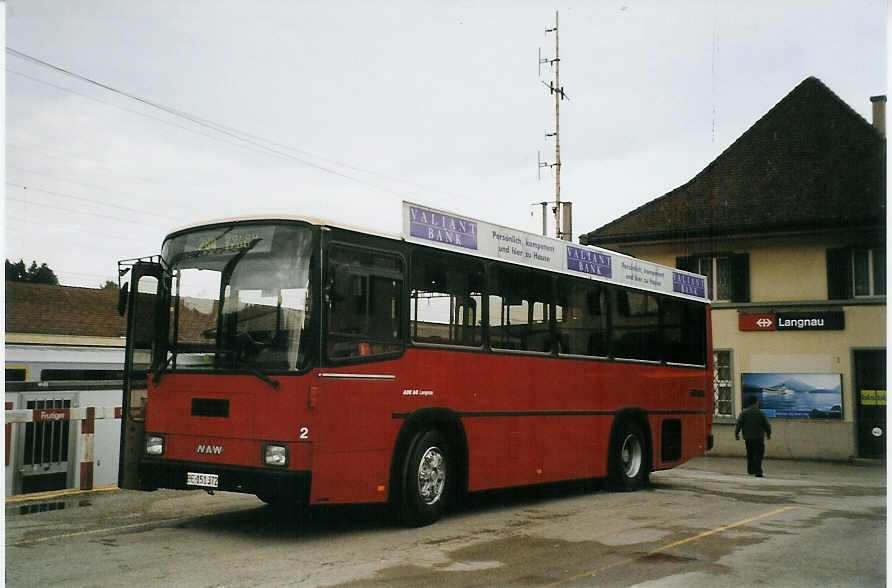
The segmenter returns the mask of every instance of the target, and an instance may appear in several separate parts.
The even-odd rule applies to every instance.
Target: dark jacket
[[[742,430],[744,440],[762,440],[766,434],[769,439],[771,435],[771,427],[765,414],[758,407],[754,405],[742,411],[738,417],[735,429],[735,436],[739,435]]]

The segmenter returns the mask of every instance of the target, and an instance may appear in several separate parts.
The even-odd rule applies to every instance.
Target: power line
[[[84,197],[57,192],[52,191],[42,188],[31,186],[28,188],[49,193],[61,197],[84,201],[103,206],[154,216],[168,220],[176,221],[180,218],[150,211],[133,208],[121,205],[112,204]],[[127,196],[127,194],[97,184],[78,182],[73,180],[69,180],[47,173],[10,164],[6,164],[8,168],[12,168],[32,174],[41,176],[63,182],[101,190],[118,194],[118,195]],[[10,185],[26,188],[19,184],[10,183]]]
[[[53,231],[63,231],[69,233],[76,233],[82,240],[87,239],[102,240],[111,239],[130,243],[134,242],[134,234],[123,235],[112,233],[105,229],[100,232],[94,231],[85,231],[80,227],[69,224],[67,225],[57,225],[52,228]],[[34,217],[30,218],[7,214],[5,229],[7,233],[14,232],[30,235],[34,235],[35,232],[33,228],[24,226],[25,225],[39,225],[40,229],[45,230],[45,219]]]
[[[324,158],[296,148],[288,146],[217,123],[139,96],[47,62],[6,46],[6,51],[15,56],[80,80],[170,114],[188,120],[193,123],[260,149],[270,154],[292,160],[302,164],[372,188],[399,196],[405,195],[375,185],[363,180],[304,159],[270,146],[275,145],[294,151],[304,153],[353,170],[372,175],[383,175],[334,160]],[[76,92],[12,70],[7,70],[20,75],[80,95]]]
[[[141,182],[162,185],[174,185],[180,188],[184,185],[210,192],[211,189],[206,186],[178,178],[176,182],[167,181],[163,179],[124,173],[105,164],[112,163],[107,160],[101,160],[68,151],[56,149],[51,150],[45,145],[22,143],[17,143],[13,141],[7,141],[7,150],[19,150],[39,153],[44,157],[81,163],[85,163],[93,167],[101,169],[103,173],[109,174]]]
[[[168,120],[163,119],[118,105],[107,102],[60,85],[54,84],[38,78],[7,68],[6,72],[18,75],[31,80],[81,97],[104,105],[113,108],[152,120],[193,134],[239,147],[251,151],[270,155],[269,149],[257,149],[244,145],[240,145],[216,136],[201,132],[195,129],[180,125]]]
[[[35,186],[28,186],[8,181],[6,183],[8,186],[20,188],[24,190],[32,190],[41,192],[55,196],[74,200],[83,201],[98,205],[130,212],[154,216],[174,221],[179,220],[175,217],[168,216],[125,206],[107,203],[84,197],[58,192]],[[15,201],[15,199],[9,199],[7,200]]]
[[[63,207],[45,203],[29,201],[24,199],[7,197],[5,201],[35,206],[49,209],[91,216],[135,224],[143,226],[147,226],[144,220],[135,220],[131,218],[126,218],[115,216]]]

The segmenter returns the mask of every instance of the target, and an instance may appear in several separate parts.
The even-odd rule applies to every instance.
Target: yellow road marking
[[[51,492],[36,494],[26,494],[9,497],[5,499],[6,504],[11,504],[28,501],[47,500],[60,497],[82,494],[87,494],[106,491],[116,490],[119,488],[116,486],[106,486],[94,488],[90,490],[71,489],[55,492]]]
[[[716,528],[657,548],[646,553],[597,568],[545,585],[547,587],[557,586],[586,577],[592,577],[610,569],[635,562],[645,557],[650,556],[699,539],[780,514],[786,511],[803,508],[798,506],[786,506],[772,511],[733,523]]]

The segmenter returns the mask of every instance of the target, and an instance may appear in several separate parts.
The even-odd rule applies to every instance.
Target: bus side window
[[[419,250],[413,255],[412,274],[410,289],[410,332],[414,342],[478,347],[482,345],[483,338],[482,311],[483,265],[475,260],[459,260],[444,253]]]
[[[607,290],[603,285],[584,280],[561,277],[558,281],[558,305],[564,306],[563,315],[564,319],[557,322],[558,333],[561,343],[560,352],[566,354],[606,357],[608,353]]]
[[[706,365],[705,320],[705,312],[703,306],[690,302],[666,297],[662,301],[662,313],[663,335],[662,339],[663,351],[663,357],[667,362],[694,365]]]
[[[397,353],[402,350],[401,319],[402,261],[395,255],[342,246],[332,246],[329,257],[330,263],[328,297],[328,358],[336,360]]]
[[[630,290],[614,289],[615,301],[612,319],[612,333],[613,355],[618,358],[660,361],[662,348],[660,337],[660,324],[659,301],[655,295]]]
[[[545,352],[550,352],[552,348],[552,332],[550,322],[550,314],[552,306],[552,280],[550,276],[533,272],[521,268],[494,266],[489,275],[489,322],[490,344],[493,348]]]

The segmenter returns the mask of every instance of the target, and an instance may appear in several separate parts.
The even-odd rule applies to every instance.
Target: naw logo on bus
[[[224,447],[221,445],[198,444],[196,448],[196,454],[215,455],[221,455],[224,451]]]

